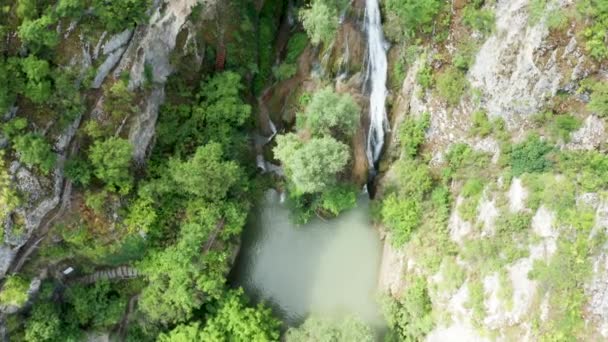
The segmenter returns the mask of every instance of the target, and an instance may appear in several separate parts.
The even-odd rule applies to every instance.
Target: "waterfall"
[[[384,142],[385,129],[388,128],[388,121],[385,108],[385,102],[387,94],[386,84],[387,80],[387,58],[379,5],[379,0],[366,0],[365,19],[365,25],[368,42],[368,65],[366,78],[369,80],[371,86],[369,115],[370,117],[370,125],[367,140],[367,156],[370,164],[370,168],[374,168],[374,164],[378,161]]]

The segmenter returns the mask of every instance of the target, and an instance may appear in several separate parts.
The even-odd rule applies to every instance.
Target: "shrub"
[[[321,138],[314,138],[304,144],[293,134],[283,135],[277,136],[277,145],[273,151],[276,157],[283,163],[289,178],[295,186],[298,192],[305,193],[310,193],[321,192],[336,183],[337,174],[343,171],[350,157],[349,148],[348,146],[328,136]]]
[[[408,285],[401,298],[397,300],[390,297],[383,297],[382,306],[385,318],[390,329],[389,336],[398,341],[422,341],[427,334],[432,330],[435,324],[433,316],[432,303],[428,291],[426,280],[421,277],[416,277],[407,281]]]
[[[305,49],[308,43],[308,38],[306,34],[299,32],[293,35],[289,40],[287,46],[287,51],[285,59],[285,62],[291,64],[297,63],[299,57]]]
[[[116,1],[94,0],[93,3],[93,7],[96,14],[107,29],[112,32],[119,32],[125,29],[130,28],[143,23],[146,19],[146,12],[150,6],[151,2],[150,0],[126,0]]]
[[[300,18],[304,28],[310,38],[311,42],[315,45],[322,43],[329,45],[333,39],[333,38],[338,27],[338,15],[335,7],[327,4],[324,0],[315,0],[310,7],[300,11]]]
[[[337,185],[339,186],[332,187],[321,194],[321,208],[335,216],[346,210],[352,209],[356,206],[357,196],[357,188],[351,185]]]
[[[469,5],[464,8],[462,20],[464,25],[469,27],[474,30],[479,32],[485,35],[490,34],[494,29],[495,20],[495,16],[492,10],[488,9],[484,9],[477,7],[473,5]]]
[[[417,82],[420,84],[423,89],[430,89],[433,84],[433,71],[431,66],[427,63],[425,63],[420,69],[417,74],[416,77]]]
[[[390,194],[382,201],[381,214],[383,224],[388,228],[391,233],[391,243],[396,247],[401,247],[409,240],[413,231],[421,224],[422,218],[422,210],[420,202],[414,199],[405,198],[407,199],[400,198],[395,194]]]
[[[294,76],[297,72],[297,66],[294,64],[284,63],[282,63],[278,66],[273,67],[272,72],[273,70],[273,76],[274,76],[276,80],[281,81],[286,80]]]
[[[560,116],[555,116],[554,121],[550,129],[553,136],[566,142],[570,141],[570,133],[580,128],[582,124],[581,120],[571,115],[558,115]]]
[[[462,72],[454,68],[451,67],[438,75],[436,79],[436,87],[438,95],[446,101],[450,106],[454,106],[458,104],[462,96],[468,88],[468,81]]]
[[[417,160],[407,159],[402,159],[395,163],[395,167],[397,175],[400,197],[411,198],[421,201],[423,197],[423,195],[430,191],[432,187],[432,179],[429,167]]]
[[[481,137],[485,137],[492,133],[493,128],[491,123],[487,116],[486,111],[478,110],[472,113],[472,122],[473,126],[472,133]]]
[[[96,141],[91,147],[89,151],[89,158],[91,162],[95,176],[104,182],[110,191],[117,191],[122,194],[126,194],[131,190],[133,178],[129,171],[131,163],[131,157],[133,148],[129,141],[116,137],[112,137],[104,141]]]
[[[592,57],[598,60],[601,60],[608,57],[608,47],[606,44],[606,37],[608,37],[608,6],[606,6],[606,2],[602,0],[586,0],[577,2],[577,7],[580,13],[581,13],[588,17],[588,25],[583,32],[583,34],[586,40],[586,49]]]
[[[385,3],[387,13],[395,14],[397,22],[390,25],[397,25],[400,31],[400,35],[412,38],[417,32],[428,33],[431,31],[433,21],[440,11],[442,2],[439,0],[387,0]]]
[[[399,128],[399,139],[404,154],[409,157],[415,157],[418,153],[420,145],[424,142],[426,131],[430,125],[430,114],[426,112],[419,118],[415,118],[408,116]]]
[[[32,166],[37,166],[43,174],[47,174],[54,168],[56,161],[56,154],[52,151],[51,147],[45,139],[41,135],[33,133],[29,133],[24,135],[19,136],[14,139],[14,148],[19,154],[20,161],[31,167]]]
[[[91,165],[85,160],[78,158],[70,159],[66,162],[65,167],[65,174],[67,178],[76,183],[85,186],[89,184],[91,177]]]
[[[510,162],[512,169],[513,176],[518,176],[524,173],[541,173],[551,168],[553,164],[546,156],[554,149],[549,144],[541,140],[538,135],[530,135],[525,141],[513,146],[510,153]]]
[[[18,276],[14,275],[7,277],[3,286],[0,292],[0,303],[4,305],[21,307],[27,300],[28,298],[29,283],[24,279]]]
[[[59,37],[56,30],[52,28],[57,22],[49,15],[44,15],[39,18],[32,20],[25,20],[18,29],[18,34],[22,41],[32,50],[36,52],[41,50],[44,48],[54,48],[59,42]]]
[[[592,91],[589,103],[587,104],[587,108],[599,116],[604,117],[608,116],[608,83],[604,82],[596,82],[591,84],[590,89]]]
[[[361,109],[352,97],[348,94],[336,94],[329,86],[313,94],[311,101],[308,105],[305,112],[305,124],[314,136],[330,135],[339,136],[343,136],[349,139],[356,131],[359,125],[359,120]]]

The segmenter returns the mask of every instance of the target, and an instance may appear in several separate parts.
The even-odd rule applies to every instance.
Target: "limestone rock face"
[[[490,115],[501,116],[511,125],[517,124],[517,117],[535,114],[557,93],[561,85],[581,76],[579,71],[584,60],[577,48],[575,37],[566,47],[549,46],[546,41],[549,32],[543,20],[531,27],[528,23],[528,0],[499,0],[496,5],[496,30],[482,46],[468,75],[471,85],[482,92],[484,105]]]

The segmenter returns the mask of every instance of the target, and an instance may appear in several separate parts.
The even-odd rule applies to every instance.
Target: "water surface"
[[[315,217],[306,225],[296,225],[290,220],[288,208],[276,191],[270,190],[257,210],[243,235],[243,244],[232,277],[235,283],[244,287],[247,293],[255,299],[267,301],[288,325],[297,325],[311,313],[337,317],[345,315],[356,315],[373,326],[380,328],[383,324],[376,301],[376,290],[381,247],[377,232],[372,228],[369,212],[369,200],[362,195],[356,208],[327,222]]]

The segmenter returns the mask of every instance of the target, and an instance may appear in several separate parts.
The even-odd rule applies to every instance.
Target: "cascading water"
[[[385,131],[388,127],[388,121],[385,108],[385,104],[387,93],[386,85],[387,79],[387,57],[384,37],[382,29],[381,15],[379,5],[379,0],[366,0],[365,19],[365,26],[367,34],[368,44],[368,68],[366,77],[369,81],[371,87],[370,96],[370,106],[369,110],[370,124],[367,141],[367,155],[371,170],[375,168],[375,164],[378,160],[383,147]]]

